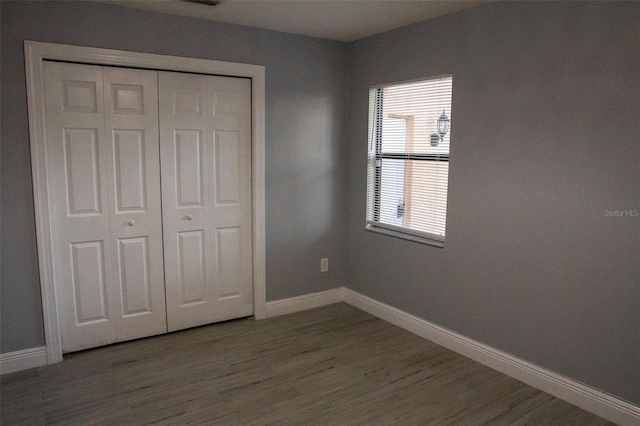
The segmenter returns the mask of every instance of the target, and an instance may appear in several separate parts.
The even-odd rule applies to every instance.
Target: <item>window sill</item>
[[[444,248],[444,241],[441,241],[426,237],[403,232],[379,227],[368,225],[364,228],[367,231],[373,232],[389,236],[406,240],[439,248]]]

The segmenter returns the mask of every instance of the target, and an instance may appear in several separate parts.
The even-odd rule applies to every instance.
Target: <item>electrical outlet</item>
[[[321,258],[321,264],[320,271],[323,272],[328,272],[329,268],[329,259],[327,258]]]

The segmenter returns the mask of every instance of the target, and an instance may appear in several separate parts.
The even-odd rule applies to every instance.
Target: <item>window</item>
[[[369,95],[369,128],[367,214],[367,229],[395,236],[443,247],[445,238],[449,160],[450,132],[439,134],[439,118],[441,126],[440,132],[444,130],[442,125],[450,123],[451,115],[452,75],[420,81],[373,87]]]

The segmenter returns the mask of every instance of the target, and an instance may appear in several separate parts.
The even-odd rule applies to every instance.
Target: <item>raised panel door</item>
[[[209,132],[213,146],[213,172],[209,178],[209,195],[211,202],[209,225],[212,232],[213,274],[212,298],[215,302],[218,316],[223,319],[245,316],[253,314],[251,194],[251,83],[249,79],[218,77],[209,76],[207,80],[208,97],[212,105]]]
[[[74,64],[45,62],[45,89],[47,169],[51,207],[50,212],[54,245],[54,279],[59,311],[63,351],[68,352],[166,332],[159,163],[157,73],[153,71],[124,69]]]
[[[109,284],[113,281],[109,216],[107,165],[104,134],[102,67],[94,66],[44,62],[45,87],[47,172],[53,241],[54,273],[63,351],[67,352],[116,342],[115,310],[116,306],[115,294]]]
[[[166,312],[163,266],[162,221],[159,156],[157,73],[153,71],[105,67],[103,71],[105,136],[109,187],[109,211],[114,293],[117,305],[115,310],[118,342],[166,332]]]
[[[253,311],[251,240],[251,136],[250,79],[159,72],[161,161],[162,171],[163,222],[165,253],[165,276],[168,330],[172,331],[213,322],[252,315]]]

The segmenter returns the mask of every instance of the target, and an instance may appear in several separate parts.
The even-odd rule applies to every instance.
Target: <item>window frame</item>
[[[406,227],[402,227],[380,222],[382,181],[382,160],[387,159],[405,161],[405,168],[412,166],[411,161],[429,161],[450,163],[450,152],[446,154],[439,153],[383,152],[382,147],[382,123],[384,116],[384,101],[383,94],[384,88],[413,83],[423,82],[445,78],[454,78],[451,73],[437,76],[372,86],[369,89],[369,97],[375,91],[373,102],[369,102],[369,109],[373,106],[374,111],[369,110],[369,131],[370,136],[368,152],[367,181],[367,217],[365,230],[389,236],[403,239],[444,249],[445,236],[435,234]],[[415,118],[411,115],[390,114],[389,118],[403,118],[407,120],[407,124]],[[403,200],[406,205],[406,184],[407,178],[405,170]],[[449,191],[448,184],[449,174],[447,169],[447,180],[446,205],[448,205],[448,197]],[[370,180],[371,168],[374,168],[373,184]],[[373,219],[369,219],[369,209],[371,209]],[[450,94],[452,101],[453,95],[453,85]],[[413,134],[407,138],[413,140]],[[375,148],[372,155],[372,144]],[[371,200],[369,193],[373,193]],[[448,115],[451,116],[451,109]]]

